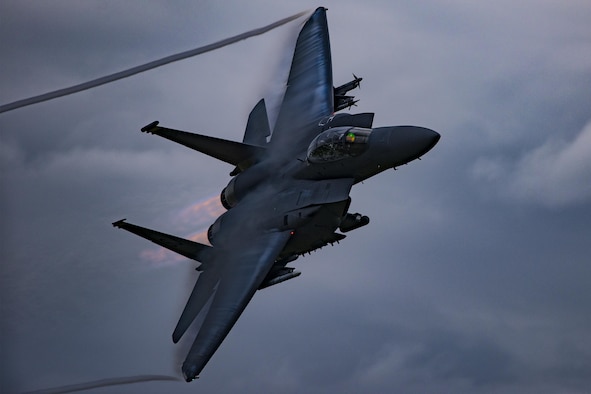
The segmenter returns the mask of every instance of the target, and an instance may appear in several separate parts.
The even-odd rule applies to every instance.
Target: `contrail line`
[[[301,12],[262,27],[221,40],[214,43],[197,48],[172,55],[138,66],[66,88],[61,89],[6,104],[0,106],[0,113],[5,112],[57,98],[93,88],[105,84],[128,77],[174,62],[208,52],[237,42],[255,36],[260,35],[281,26],[306,14],[308,12]]]
[[[135,376],[114,378],[105,379],[83,383],[44,389],[23,393],[21,394],[60,394],[81,391],[110,386],[130,384],[153,381],[183,381],[176,377],[161,375],[139,375]]]

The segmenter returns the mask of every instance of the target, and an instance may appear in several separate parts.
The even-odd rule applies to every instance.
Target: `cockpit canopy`
[[[311,163],[322,163],[340,160],[346,158],[360,155],[367,149],[369,137],[371,133],[371,129],[352,127],[335,127],[327,130],[318,135],[312,142],[309,147],[307,153],[307,160]]]

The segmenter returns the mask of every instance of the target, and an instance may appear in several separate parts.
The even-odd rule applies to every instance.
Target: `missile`
[[[354,96],[349,96],[345,94],[354,89],[359,87],[362,79],[353,74],[354,79],[351,81],[340,86],[333,88],[334,102],[334,112],[336,112],[355,105],[358,100],[355,100]]]
[[[363,78],[359,77],[357,77],[354,73],[353,75],[354,79],[351,81],[338,87],[334,88],[334,92],[335,96],[338,96],[346,94],[347,92],[356,88],[360,86],[360,82],[361,82]]]
[[[354,96],[335,96],[334,104],[335,108],[335,112],[356,105],[356,103],[360,100],[355,100]]]

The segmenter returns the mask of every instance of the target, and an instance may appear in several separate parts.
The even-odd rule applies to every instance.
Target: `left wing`
[[[225,338],[265,278],[290,237],[290,232],[269,232],[251,236],[246,235],[228,248],[220,249],[214,248],[211,264],[220,269],[219,283],[210,307],[197,336],[182,366],[183,374],[186,380],[190,381],[197,377]]]
[[[293,148],[300,151],[302,142],[307,145],[314,136],[305,134],[307,130],[314,131],[320,119],[330,115],[334,112],[334,95],[332,75],[332,64],[328,28],[325,8],[321,7],[316,9],[304,25],[298,37],[292,61],[285,94],[271,138],[271,145],[281,147],[279,155],[286,156],[285,149]]]

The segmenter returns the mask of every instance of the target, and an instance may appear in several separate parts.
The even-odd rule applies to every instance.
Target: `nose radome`
[[[396,152],[396,155],[401,158],[406,162],[416,159],[424,155],[436,145],[440,138],[440,134],[428,128],[416,126],[397,126],[391,128],[389,141],[389,145],[393,152]]]
[[[440,138],[440,134],[433,130],[427,128],[421,127],[415,127],[415,131],[418,135],[417,134],[417,138],[421,140],[424,150],[421,154],[422,155],[426,153],[432,149],[436,145]]]

